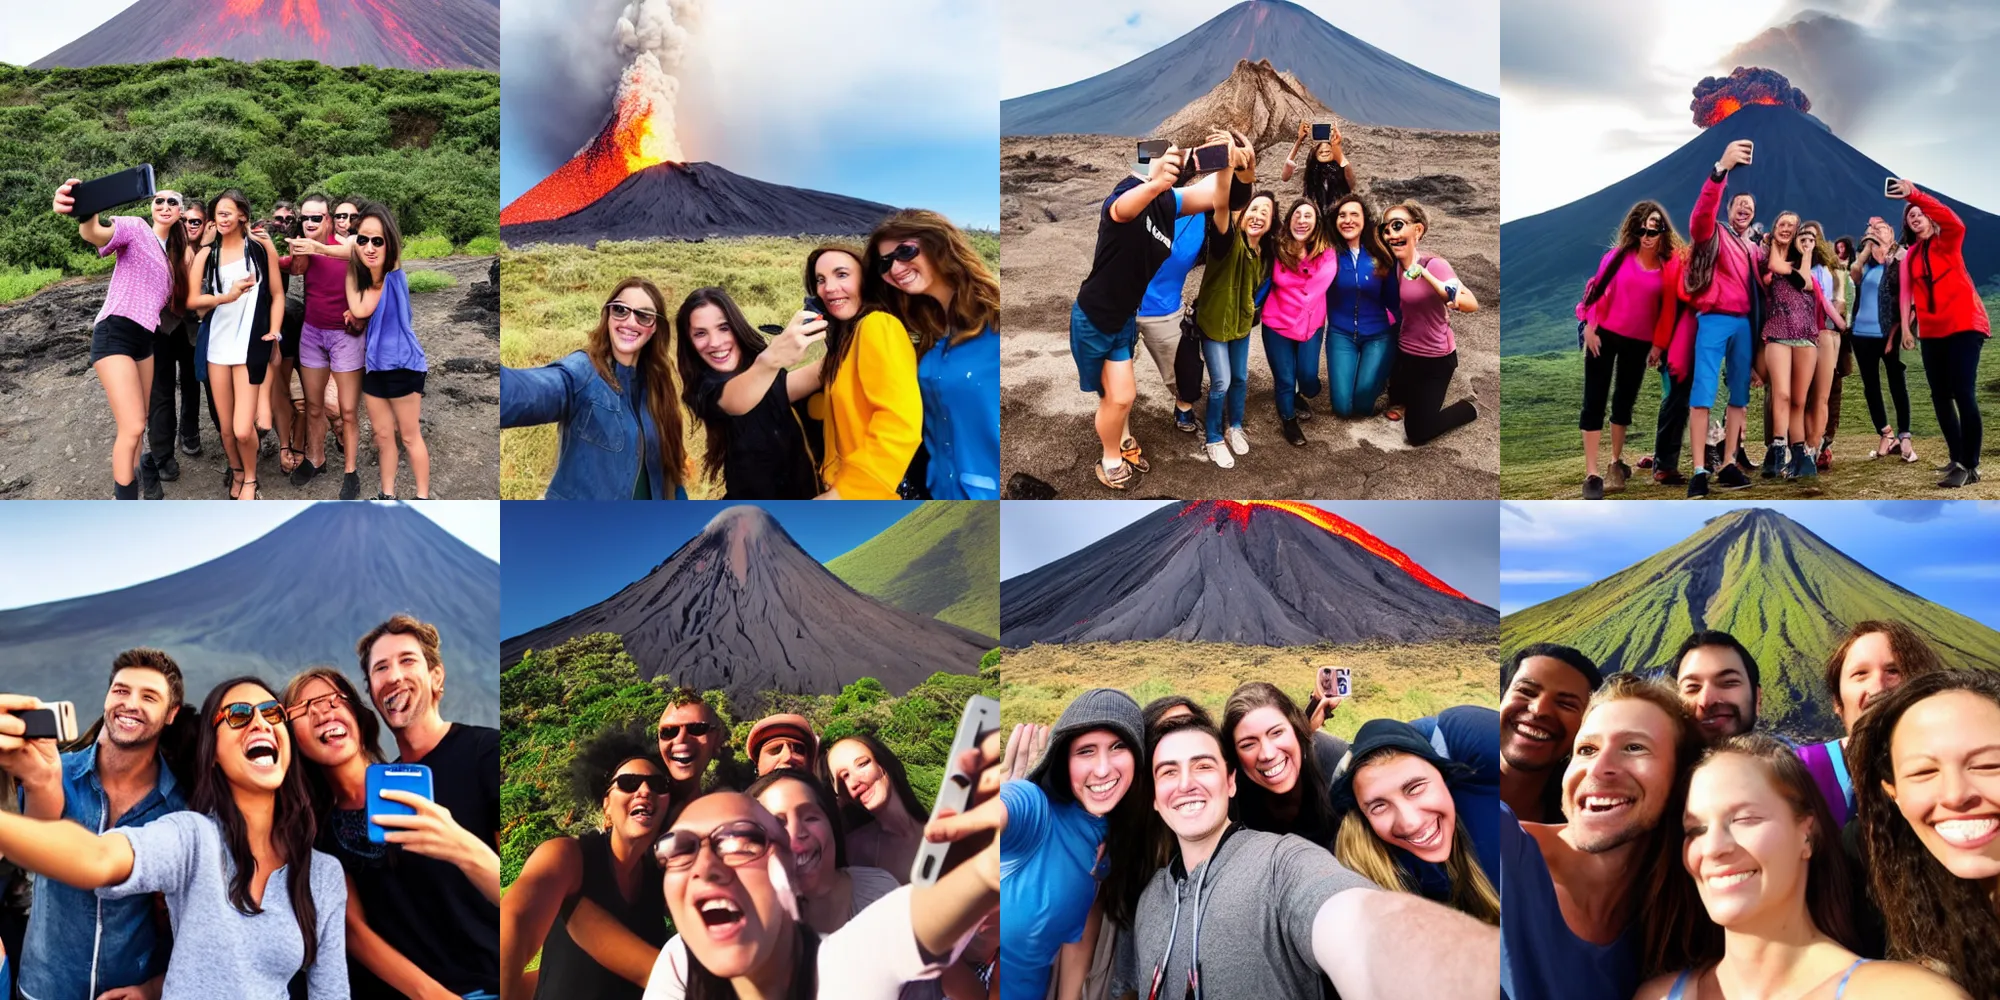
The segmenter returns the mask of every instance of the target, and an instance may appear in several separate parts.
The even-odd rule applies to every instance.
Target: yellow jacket
[[[921,441],[922,405],[916,370],[915,350],[903,323],[888,312],[876,311],[864,316],[857,325],[855,339],[825,396],[825,440],[823,478],[844,499],[898,499],[897,488]]]

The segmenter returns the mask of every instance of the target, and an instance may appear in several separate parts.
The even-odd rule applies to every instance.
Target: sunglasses
[[[685,870],[693,866],[705,843],[727,867],[741,867],[759,860],[768,854],[772,846],[771,834],[755,821],[741,820],[719,826],[703,837],[686,830],[673,830],[659,838],[653,846],[655,860],[666,870]]]
[[[356,245],[361,246],[373,246],[380,247],[385,246],[387,242],[386,237],[382,236],[371,237],[363,235],[358,235],[354,237]]]
[[[907,242],[900,245],[888,254],[877,256],[875,260],[875,269],[878,274],[886,274],[896,262],[907,263],[912,261],[920,255],[921,249],[917,243]]]
[[[350,219],[358,217],[359,213],[353,213],[337,212],[333,214],[336,220],[341,220]]]
[[[1664,234],[1666,230],[1658,228],[1642,228],[1639,232],[1642,237],[1657,237]]]
[[[620,321],[635,320],[642,328],[651,329],[657,324],[658,313],[652,310],[636,309],[620,302],[606,303],[606,309],[613,320]],[[704,729],[693,733],[698,736],[706,732],[706,723],[696,723]],[[671,738],[669,735],[662,738]]]
[[[658,730],[659,739],[663,741],[670,741],[677,738],[683,728],[690,737],[699,738],[707,735],[714,726],[706,721],[683,724],[665,724],[660,726]]]
[[[261,715],[272,726],[282,725],[287,721],[284,707],[277,700],[267,700],[253,705],[246,702],[238,702],[221,707],[212,721],[211,726],[227,723],[232,730],[241,730],[250,724],[255,716]]]
[[[164,205],[175,207],[179,207],[182,203],[177,197],[154,197],[153,203],[155,206]]]
[[[625,773],[614,776],[612,783],[618,790],[627,794],[636,793],[642,785],[657,795],[665,794],[669,788],[670,779],[664,774],[647,774]]]
[[[205,223],[204,219],[198,216],[190,216],[184,219],[184,224],[191,228],[197,228],[201,226]]]
[[[272,221],[279,225],[290,225],[294,220],[294,216],[284,215],[272,216]]]
[[[1414,224],[1404,219],[1394,219],[1378,224],[1378,230],[1383,233],[1399,233]]]
[[[304,221],[317,224],[323,221],[327,216],[323,214],[314,214],[304,215],[299,217]]]
[[[328,712],[348,704],[346,697],[338,692],[331,692],[288,707],[287,712],[289,718],[294,719],[307,716],[315,711]]]

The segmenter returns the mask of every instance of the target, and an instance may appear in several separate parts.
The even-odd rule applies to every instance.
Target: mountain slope
[[[1068,85],[1001,101],[1002,136],[1087,133],[1129,136],[1143,134],[1223,81],[1240,60],[1267,60],[1277,69],[1295,74],[1299,82],[1347,119],[1366,124],[1459,131],[1490,131],[1499,129],[1499,99],[1427,72],[1338,29],[1303,7],[1280,0],[1244,0],[1175,40],[1114,69]]]
[[[1232,129],[1248,137],[1257,149],[1295,143],[1299,121],[1334,121],[1344,125],[1344,121],[1319,100],[1292,74],[1278,71],[1267,61],[1239,61],[1228,77],[1203,96],[1179,110],[1151,132],[1185,147],[1200,145],[1215,129]]]
[[[1583,650],[1608,671],[1665,667],[1682,641],[1694,630],[1708,628],[1731,632],[1758,658],[1764,693],[1764,717],[1786,727],[1826,732],[1834,717],[1820,677],[1826,657],[1854,622],[1888,618],[1912,625],[1952,665],[2000,669],[2000,632],[1916,595],[1870,571],[1794,521],[1773,511],[1753,508],[1721,515],[1680,543],[1589,586],[1505,617],[1502,626],[1503,654],[1536,641],[1559,642]]]
[[[999,513],[997,503],[928,501],[865,543],[826,563],[826,568],[858,591],[902,609],[989,635],[999,633],[999,590],[998,575]]]
[[[679,239],[766,235],[863,235],[896,210],[892,207],[846,196],[764,182],[734,173],[710,162],[686,164],[660,163],[634,172],[601,197],[562,217],[502,226],[502,238],[515,247],[539,242],[592,245],[600,240]]]
[[[174,58],[224,57],[249,62],[265,59],[311,60],[334,66],[369,65],[415,69],[464,68],[499,70],[499,7],[484,0],[138,0],[98,27],[34,63],[33,68],[76,67],[154,62]]]

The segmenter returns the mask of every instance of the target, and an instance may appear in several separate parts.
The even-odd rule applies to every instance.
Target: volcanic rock
[[[1300,121],[1333,121],[1344,127],[1346,123],[1307,90],[1293,74],[1276,71],[1268,60],[1239,60],[1229,76],[1206,94],[1177,111],[1160,124],[1152,135],[1173,140],[1184,148],[1202,144],[1215,129],[1228,129],[1249,137],[1256,149],[1281,145],[1288,148],[1296,139]]]
[[[500,68],[499,9],[491,0],[139,0],[93,30],[32,64],[37,69],[154,62],[174,58],[224,57],[249,62],[265,59],[311,60],[334,66],[368,65],[414,69],[467,68],[496,71]]]
[[[656,164],[633,173],[604,196],[573,213],[551,220],[502,226],[502,238],[514,247],[544,242],[592,245],[601,240],[638,240],[658,238],[696,240],[712,237],[817,235],[821,236],[864,235],[895,211],[894,207],[845,196],[769,183],[733,173],[711,162]]]

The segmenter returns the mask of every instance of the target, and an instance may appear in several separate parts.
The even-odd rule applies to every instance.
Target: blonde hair
[[[1345,866],[1387,890],[1416,894],[1417,890],[1395,859],[1388,844],[1380,839],[1358,807],[1346,812],[1338,825],[1333,854]],[[1491,925],[1498,926],[1501,914],[1499,895],[1474,854],[1470,835],[1462,819],[1455,819],[1452,849],[1444,865],[1451,887],[1448,905]],[[1356,769],[1410,754],[1391,749],[1378,752],[1353,765]]]

